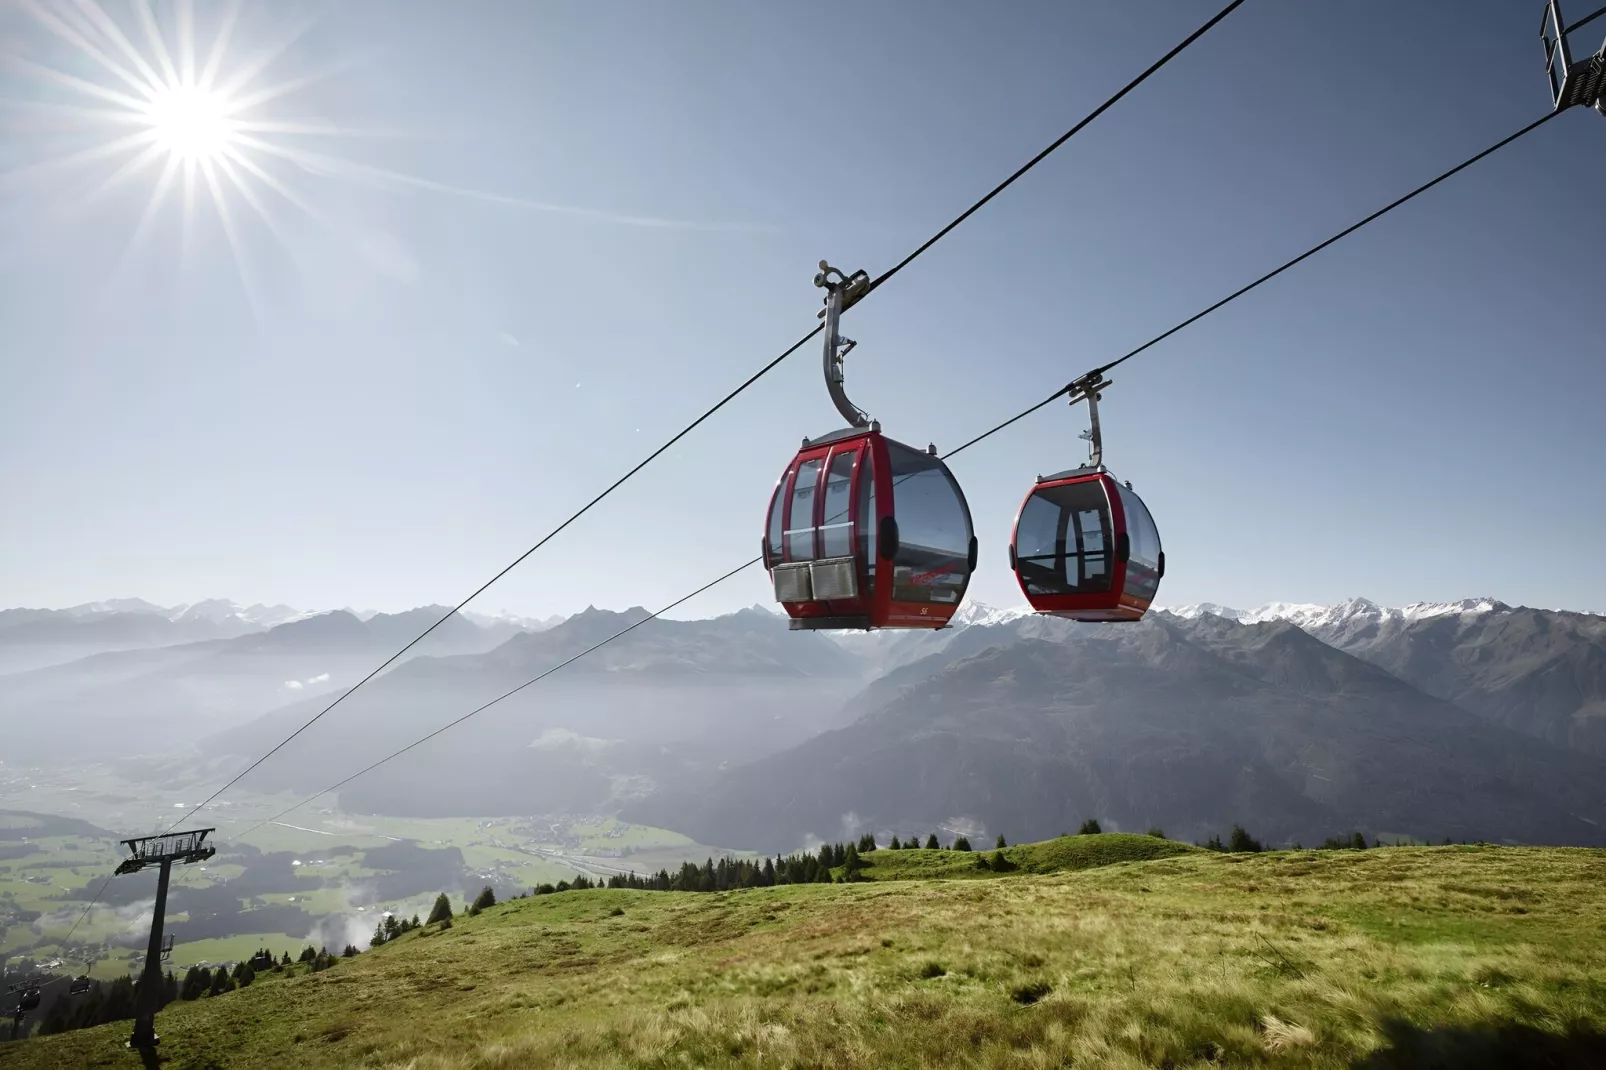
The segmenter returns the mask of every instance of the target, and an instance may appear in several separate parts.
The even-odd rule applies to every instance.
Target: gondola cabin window
[[[851,513],[851,483],[855,459],[859,455],[857,448],[834,451],[831,456],[825,482],[820,539],[822,546],[821,557],[828,558],[846,557],[854,552]]]
[[[1157,527],[1145,505],[1136,493],[1117,484],[1129,540],[1129,554],[1124,588],[1127,594],[1147,602],[1153,599],[1156,594],[1160,578],[1159,564],[1161,556],[1161,545]]]
[[[969,557],[972,527],[960,490],[944,465],[936,457],[887,441],[898,544],[893,560],[893,601],[957,604],[962,597],[970,575]]]
[[[787,520],[784,559],[790,562],[809,561],[815,557],[814,499],[821,459],[816,458],[801,462],[791,496],[790,511]]]
[[[790,466],[778,484],[772,496],[771,506],[766,527],[766,537],[764,545],[765,559],[764,564],[767,570],[782,560],[785,506],[793,470]]]
[[[1028,595],[1089,594],[1109,591],[1113,571],[1107,535],[1110,526],[1108,501],[1101,480],[1087,481],[1038,488],[1028,500],[1021,513],[1016,538],[1017,569]]]
[[[867,446],[862,452],[857,487],[857,533],[856,554],[861,590],[868,595],[874,593],[877,571],[877,537],[878,527],[874,451]]]

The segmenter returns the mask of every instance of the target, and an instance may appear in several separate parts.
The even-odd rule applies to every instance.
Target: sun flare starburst
[[[167,153],[185,163],[216,163],[238,146],[237,134],[228,102],[217,93],[203,90],[196,86],[165,87],[153,95],[143,112],[155,143]]]
[[[288,239],[285,214],[305,216],[374,268],[406,281],[417,274],[408,255],[375,255],[387,236],[370,232],[348,211],[323,211],[304,187],[336,178],[389,192],[428,192],[606,224],[653,229],[745,230],[754,228],[606,211],[466,188],[345,158],[326,146],[361,137],[415,137],[416,133],[361,128],[274,110],[315,100],[314,88],[346,64],[308,70],[291,49],[314,22],[288,20],[283,0],[263,0],[254,23],[243,16],[248,0],[219,0],[196,6],[192,0],[130,0],[115,18],[96,0],[0,0],[0,12],[19,11],[28,16],[35,40],[17,36],[0,24],[0,159],[23,161],[0,174],[0,191],[8,195],[31,185],[53,221],[80,217],[143,175],[150,184],[114,274],[118,276],[151,238],[168,205],[178,200],[183,253],[190,254],[201,201],[208,200],[252,310],[262,316],[248,257],[252,225],[282,247]],[[6,126],[43,135],[35,159]],[[32,202],[16,218],[36,218]]]
[[[303,148],[303,138],[336,138],[349,132],[326,121],[275,116],[268,109],[316,85],[328,72],[305,72],[273,82],[264,77],[311,24],[289,24],[272,8],[258,33],[238,32],[244,0],[205,6],[209,43],[198,50],[196,12],[191,0],[172,0],[155,10],[149,0],[131,0],[126,26],[95,0],[18,0],[19,7],[58,44],[54,57],[41,47],[21,53],[0,48],[0,69],[21,75],[38,89],[23,99],[0,99],[0,109],[44,119],[34,126],[54,139],[42,158],[0,175],[0,184],[38,183],[42,194],[70,204],[66,215],[84,212],[141,174],[154,176],[122,262],[147,242],[166,203],[179,196],[186,251],[200,200],[209,200],[252,307],[261,313],[247,266],[243,210],[281,241],[280,213],[290,207],[335,232],[349,232],[351,225],[317,210],[293,185],[294,177],[316,174],[363,178],[357,165]],[[81,176],[88,188],[74,188],[73,173]]]

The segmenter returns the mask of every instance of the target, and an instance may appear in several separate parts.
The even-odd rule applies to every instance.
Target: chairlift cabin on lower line
[[[1010,545],[1010,564],[1031,606],[1039,612],[1087,622],[1140,621],[1154,599],[1166,565],[1157,528],[1146,506],[1129,483],[1119,483],[1102,464],[1102,446],[1097,408],[1100,391],[1110,384],[1095,373],[1071,385],[1071,404],[1084,400],[1089,404],[1091,456],[1087,465],[1038,479],[1018,510]]]
[[[856,343],[838,336],[838,315],[868,291],[868,278],[862,270],[847,278],[823,262],[814,283],[826,289],[825,376],[832,399],[850,427],[804,442],[772,492],[762,544],[763,561],[771,576],[775,598],[788,613],[792,630],[914,628],[942,628],[960,605],[977,561],[977,543],[967,502],[956,480],[931,446],[922,451],[884,436],[878,425],[846,398],[841,361]]]

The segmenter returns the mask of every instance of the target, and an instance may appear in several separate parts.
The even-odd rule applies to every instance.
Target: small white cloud
[[[575,383],[575,388],[578,389],[583,385],[579,382]]]
[[[330,675],[327,671],[307,679],[306,683],[311,684],[318,684],[330,680]]]
[[[289,689],[300,689],[304,686],[299,680],[290,680],[289,681],[285,681],[283,686]]]
[[[498,341],[507,346],[517,348],[520,344],[519,339],[510,332],[504,331],[498,334]]]

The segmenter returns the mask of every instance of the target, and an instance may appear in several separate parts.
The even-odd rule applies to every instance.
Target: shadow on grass
[[[1508,1025],[1496,1027],[1423,1029],[1405,1021],[1390,1021],[1383,1024],[1388,1046],[1353,1064],[1354,1070],[1598,1070],[1606,1065],[1606,1035],[1592,1030],[1559,1035],[1524,1025]]]

